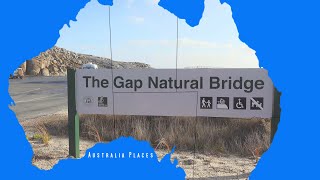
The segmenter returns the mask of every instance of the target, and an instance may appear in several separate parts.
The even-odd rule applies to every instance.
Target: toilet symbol
[[[200,97],[200,109],[212,109],[212,97]]]
[[[263,110],[263,102],[264,102],[262,97],[252,97],[254,98],[250,98],[250,109],[253,110]]]
[[[217,109],[229,109],[229,97],[217,97]]]
[[[234,109],[239,110],[245,110],[246,108],[246,98],[244,97],[234,97],[234,102],[233,100],[234,107],[233,105]]]

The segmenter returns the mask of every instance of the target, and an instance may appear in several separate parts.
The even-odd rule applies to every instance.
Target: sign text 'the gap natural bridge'
[[[132,115],[171,116],[197,116],[220,117],[249,118],[257,117],[262,118],[272,118],[273,92],[273,84],[268,75],[266,70],[257,68],[258,69],[155,69],[116,69],[112,70],[108,69],[80,69],[76,71],[76,92],[77,112],[84,114],[101,114]]]

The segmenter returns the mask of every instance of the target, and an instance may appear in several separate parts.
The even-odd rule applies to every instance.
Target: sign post
[[[75,85],[76,73],[75,69],[68,69],[67,72],[68,93],[68,125],[69,145],[69,156],[74,156],[72,157],[78,158],[80,157],[79,142],[79,116],[76,109],[76,100]]]
[[[280,119],[281,110],[280,106],[280,102],[281,92],[279,92],[275,87],[274,89],[274,95],[273,106],[271,122],[271,133],[270,144],[272,143],[274,136],[277,130]]]

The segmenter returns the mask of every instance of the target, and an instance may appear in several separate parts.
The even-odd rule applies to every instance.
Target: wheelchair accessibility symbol
[[[245,110],[246,108],[246,98],[244,97],[234,97],[233,105],[234,109],[239,110]]]

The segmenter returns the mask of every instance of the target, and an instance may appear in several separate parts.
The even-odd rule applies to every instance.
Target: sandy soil
[[[236,157],[237,156],[227,156],[207,155],[190,152],[175,152],[172,157],[178,159],[180,167],[184,168],[188,178],[197,178],[224,179],[246,179],[255,166],[255,161],[252,159]],[[52,168],[60,159],[64,159],[68,157],[68,139],[59,137],[52,137],[48,145],[45,145],[41,142],[37,140],[30,141],[33,148],[34,152],[33,164],[39,168],[47,170]],[[82,158],[86,150],[96,144],[92,141],[80,140],[80,153]],[[161,150],[156,150],[159,160],[168,152]]]
[[[55,137],[51,137],[51,141],[50,139],[48,146],[44,144],[38,140],[31,140],[29,141],[31,144],[33,148],[34,152],[33,162],[32,163],[40,169],[48,170],[52,168],[55,164],[57,164],[59,160],[68,158],[68,139],[66,138]],[[92,147],[95,143],[91,141],[81,140],[80,143],[80,151],[81,157],[83,157],[87,149]]]
[[[177,158],[179,162],[179,166],[185,170],[188,179],[194,179],[205,178],[222,180],[223,179],[229,180],[234,179],[247,179],[247,178],[256,165],[254,160],[252,159],[233,156],[228,156],[206,155],[197,153],[189,152],[175,152],[171,158]],[[166,152],[162,151],[155,151],[161,159]]]
[[[179,162],[179,166],[183,168],[187,175],[187,179],[205,179],[228,180],[237,179],[246,180],[256,165],[254,158],[249,158],[233,156],[219,155],[208,155],[191,152],[187,152],[175,151],[171,159],[177,158]],[[43,144],[40,140],[29,140],[33,148],[34,153],[33,164],[39,168],[47,170],[50,169],[62,159],[68,158],[68,137],[63,137],[51,136],[51,139],[47,145]],[[21,123],[24,127],[27,136],[30,137],[36,132],[34,126],[40,119],[48,121],[54,120],[51,118],[45,118],[41,117],[29,121],[25,121]],[[81,157],[84,156],[86,150],[94,146],[95,142],[86,140],[80,140],[80,151]],[[156,150],[159,160],[166,154],[170,152],[161,150]],[[65,111],[60,116],[65,116]],[[59,115],[55,114],[55,119]]]

